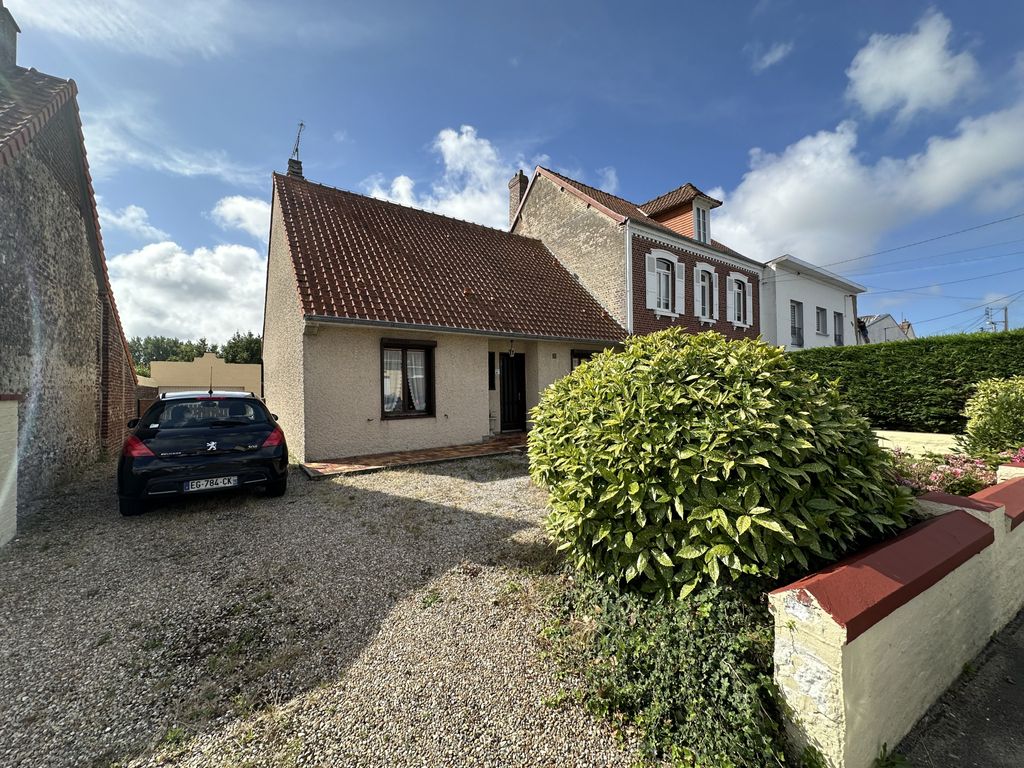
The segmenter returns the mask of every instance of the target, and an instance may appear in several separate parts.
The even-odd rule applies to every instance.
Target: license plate
[[[238,476],[230,476],[228,477],[222,477],[202,479],[187,481],[184,486],[184,492],[207,490],[238,486]]]

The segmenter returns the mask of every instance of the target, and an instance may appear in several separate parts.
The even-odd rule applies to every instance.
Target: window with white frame
[[[717,303],[718,283],[718,277],[714,268],[706,264],[698,264],[695,269],[694,314],[702,320],[708,321],[717,319],[718,315]]]
[[[709,218],[709,210],[695,205],[693,209],[694,227],[694,237],[698,242],[705,243],[709,243],[709,228],[708,224]]]
[[[668,251],[659,249],[651,252],[646,258],[646,307],[660,316],[666,315],[674,317],[684,311],[685,291],[683,271],[676,256]]]
[[[656,263],[657,295],[656,300],[656,309],[664,311],[671,311],[672,301],[672,289],[674,264],[668,260],[663,258],[657,258]]]
[[[733,325],[741,327],[748,327],[752,324],[752,311],[753,305],[752,286],[748,277],[741,273],[733,272],[729,274],[727,298],[727,316]]]
[[[827,335],[828,331],[827,326],[827,317],[828,313],[826,308],[822,307],[816,307],[816,333],[820,335]]]
[[[843,330],[844,322],[844,314],[841,312],[834,312],[833,317],[834,346],[844,346],[844,334]]]
[[[791,318],[791,346],[796,347],[804,347],[803,321],[803,303],[795,300],[790,300]]]

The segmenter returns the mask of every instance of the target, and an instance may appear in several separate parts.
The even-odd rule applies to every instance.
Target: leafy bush
[[[845,401],[851,404],[877,428],[929,432],[960,433],[965,425],[963,410],[975,384],[988,378],[1024,375],[1024,329],[1002,333],[980,333],[926,338],[909,341],[844,347],[827,347],[793,353],[794,362],[800,369],[816,372],[825,380],[837,380]]]
[[[1024,444],[1024,375],[1005,379],[990,379],[978,383],[974,394],[967,402],[964,413],[967,422],[963,443],[966,450],[971,453],[999,452],[1016,449]]]
[[[965,496],[970,495],[996,482],[996,474],[989,462],[982,458],[977,458],[959,454],[932,454],[921,457],[914,456],[896,448],[892,453],[897,481],[919,494],[931,491],[938,491]]]
[[[604,352],[546,390],[532,414],[536,424],[529,437],[531,474],[550,494],[549,531],[577,566],[613,584],[626,583],[645,592],[684,595],[703,583],[759,574],[775,578],[790,564],[808,567],[808,557],[832,559],[857,542],[902,527],[910,496],[894,483],[888,458],[878,446],[868,424],[840,400],[837,389],[794,367],[790,356],[757,340],[727,341],[715,332],[691,336],[679,328],[629,340],[621,353]]]
[[[754,768],[786,765],[781,721],[772,676],[773,629],[764,601],[734,588],[708,587],[682,601],[654,602],[643,596],[586,580],[569,591],[558,620],[548,632],[570,670],[582,679],[585,704],[592,711],[622,725],[634,726],[645,745],[651,762],[664,758],[679,766]]]

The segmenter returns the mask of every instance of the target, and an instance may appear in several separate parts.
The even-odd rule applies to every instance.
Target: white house
[[[858,320],[858,329],[859,343],[864,344],[879,343],[891,341],[905,341],[917,338],[912,325],[909,320],[896,321],[890,313],[861,316]]]
[[[827,270],[786,254],[765,264],[761,285],[760,322],[762,338],[769,343],[785,347],[787,351],[828,346],[854,345],[861,343],[857,331],[857,295],[866,291],[865,286],[855,283]]]

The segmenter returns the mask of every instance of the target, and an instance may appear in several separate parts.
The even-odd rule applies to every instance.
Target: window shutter
[[[733,278],[729,278],[727,282],[726,299],[727,297],[727,317],[730,322],[735,323],[736,310],[735,303],[735,282]]]
[[[748,281],[745,286],[745,291],[746,297],[744,322],[749,326],[753,326],[754,322],[752,292],[752,283]]]
[[[712,281],[714,299],[712,303],[713,311],[713,319],[717,321],[719,318],[719,280],[717,270],[713,274],[713,283]]]
[[[685,313],[685,282],[684,265],[677,262],[674,268],[675,282],[675,312],[681,315]]]
[[[656,263],[656,258],[651,255],[646,256],[646,308],[652,310],[656,309],[657,303],[657,286]]]

